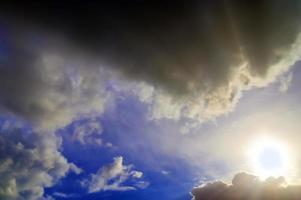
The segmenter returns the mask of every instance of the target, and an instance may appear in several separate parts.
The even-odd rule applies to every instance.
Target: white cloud
[[[164,175],[169,175],[170,173],[170,171],[163,170],[160,172]]]
[[[87,122],[79,123],[75,123],[74,128],[72,135],[72,140],[78,141],[79,143],[83,145],[86,144],[96,144],[100,146],[103,142],[99,135],[101,135],[103,131],[100,121],[92,118],[93,119],[88,119],[88,121]]]
[[[133,165],[123,165],[123,158],[121,157],[115,157],[114,162],[103,167],[98,170],[96,174],[91,174],[91,179],[89,180],[85,180],[81,183],[88,188],[89,193],[94,193],[94,192],[110,190],[118,191],[135,190],[137,186],[138,187],[147,187],[147,182],[142,182],[140,181],[135,184],[139,184],[135,187],[135,185],[128,185],[130,186],[125,185],[125,182],[129,180],[136,179],[141,179],[143,174],[142,172],[134,170],[132,170]]]
[[[143,173],[139,171],[135,171],[135,170],[131,172],[131,175],[135,178],[141,178],[143,175]]]
[[[53,193],[53,197],[54,196],[62,198],[70,198],[75,197],[78,195],[71,193],[73,194],[68,194],[60,192],[57,192]]]
[[[0,189],[0,198],[10,200],[35,200],[43,197],[44,189],[45,187],[49,187],[53,185],[61,178],[65,176],[70,169],[77,169],[74,164],[69,164],[66,159],[61,154],[58,150],[60,146],[60,140],[52,133],[43,134],[34,132],[27,130],[12,127],[8,129],[0,129]]]
[[[76,174],[80,174],[84,171],[73,163],[70,163],[69,165],[70,171],[74,172]]]

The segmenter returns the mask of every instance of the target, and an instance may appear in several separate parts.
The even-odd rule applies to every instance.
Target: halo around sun
[[[277,177],[282,176],[289,180],[292,172],[292,160],[290,151],[289,146],[280,140],[270,137],[259,137],[252,142],[249,147],[247,151],[249,161],[251,166],[251,170],[261,179],[265,179],[272,176]]]

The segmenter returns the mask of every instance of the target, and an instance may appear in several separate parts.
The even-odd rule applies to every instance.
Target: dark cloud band
[[[35,43],[45,40],[45,35],[53,37],[64,38],[58,42],[50,43],[51,48],[55,47],[60,56],[65,57],[64,45],[81,55],[85,63],[92,58],[99,61],[102,66],[114,69],[131,80],[145,82],[159,89],[164,99],[170,99],[170,105],[177,105],[177,109],[167,109],[176,111],[185,117],[203,119],[212,118],[232,110],[242,91],[253,86],[264,86],[276,79],[278,75],[285,71],[299,59],[301,2],[296,0],[284,1],[277,0],[273,1],[269,0],[246,2],[248,1],[217,1],[113,1],[102,3],[77,1],[67,2],[55,2],[40,4],[20,3],[22,4],[2,3],[0,10],[1,22],[3,26],[13,27],[13,39],[18,48],[10,50],[14,58],[0,64],[10,69],[1,68],[4,83],[1,83],[0,93],[9,94],[8,89],[13,91],[0,103],[7,109],[32,118],[42,118],[49,113],[43,104],[36,102],[30,102],[24,107],[23,103],[18,102],[17,96],[21,95],[23,99],[32,101],[31,96],[43,96],[49,89],[48,85],[43,82],[43,72],[38,72],[44,63],[34,62],[40,60],[41,56],[39,48],[29,46],[21,42],[25,37],[21,30],[29,29],[43,36],[35,37]],[[157,102],[164,102],[160,97],[153,99],[153,108]],[[38,115],[28,115],[29,110]],[[43,48],[50,48],[48,43]],[[89,68],[87,63],[83,68]],[[63,72],[66,66],[61,66]],[[99,69],[90,67],[94,71]],[[156,116],[165,116],[163,113]],[[38,48],[37,52],[31,51]]]
[[[113,1],[109,3],[97,3],[93,1],[85,2],[79,1],[62,3],[55,2],[43,4],[33,4],[27,3],[15,5],[8,4],[2,6],[2,14],[37,26],[43,29],[62,33],[76,44],[99,57],[110,66],[114,66],[123,71],[130,77],[150,82],[176,92],[186,92],[192,89],[204,88],[208,84],[216,87],[228,82],[232,77],[231,72],[243,62],[247,62],[252,74],[256,76],[265,76],[270,66],[282,59],[285,53],[295,41],[299,33],[300,27],[300,1],[295,0],[285,1],[272,1],[268,0],[247,2],[248,1],[216,1]]]

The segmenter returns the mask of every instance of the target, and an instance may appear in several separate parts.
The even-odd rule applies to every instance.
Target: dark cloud
[[[292,0],[284,2],[279,0],[273,1],[269,0],[248,2],[244,1],[214,1],[115,1],[103,3],[75,1],[71,3],[54,2],[43,4],[31,4],[27,3],[15,5],[1,5],[3,15],[12,16],[17,20],[21,20],[35,25],[46,30],[57,31],[62,33],[73,42],[98,56],[110,66],[115,66],[124,71],[127,75],[136,79],[145,80],[157,85],[165,87],[172,91],[183,92],[209,85],[213,88],[229,82],[232,78],[232,73],[241,63],[247,61],[252,75],[257,76],[265,76],[270,66],[282,59],[286,52],[295,41],[299,33],[300,25],[300,1]]]
[[[0,54],[0,112],[8,114],[13,114],[31,122],[36,126],[40,128],[59,128],[71,122],[79,114],[99,113],[102,112],[107,96],[104,83],[104,75],[98,67],[91,68],[84,66],[94,66],[92,61],[86,61],[79,56],[63,48],[64,45],[60,45],[60,41],[34,30],[16,28],[4,25],[0,31],[0,43],[2,44]]]
[[[232,184],[230,185],[220,181],[209,183],[203,186],[195,188],[191,191],[194,200],[284,200],[296,200],[301,198],[301,186],[297,185],[287,185],[283,177],[276,178],[270,177],[264,181],[260,181],[258,177],[245,173],[240,173],[235,175],[232,181]]]
[[[41,4],[19,3],[21,4],[3,3],[0,7],[1,23],[3,27],[13,27],[15,37],[11,39],[15,42],[24,39],[24,34],[18,30],[30,29],[65,38],[61,41],[45,45],[43,48],[54,48],[60,56],[66,57],[65,46],[69,45],[69,49],[78,49],[82,57],[96,58],[103,66],[115,69],[132,80],[145,82],[159,89],[159,94],[154,97],[152,104],[154,118],[181,116],[204,119],[214,117],[233,109],[241,91],[254,86],[264,86],[276,79],[278,75],[287,70],[299,58],[301,2],[297,0],[283,1],[278,0],[248,1],[226,1],[217,0],[213,1],[114,1],[98,3],[94,1],[85,2],[81,1],[63,2],[53,1]],[[62,82],[56,83],[57,88],[49,87],[49,83],[45,82],[44,71],[40,72],[40,63],[41,54],[40,49],[23,43],[19,43],[10,51],[13,56],[8,61],[4,59],[7,55],[2,55],[1,70],[1,94],[7,94],[2,97],[1,106],[11,111],[30,118],[40,119],[51,113],[45,105],[32,98],[47,97],[48,92],[54,90],[63,93],[72,91],[68,86],[68,77],[63,77]],[[61,71],[65,71],[65,67],[60,66]],[[62,107],[54,105],[55,110]],[[84,63],[86,67],[92,63]],[[174,110],[177,114],[169,112]],[[36,39],[34,44],[38,43]]]

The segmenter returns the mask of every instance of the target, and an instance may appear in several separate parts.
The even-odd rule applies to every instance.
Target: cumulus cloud
[[[87,187],[90,194],[96,192],[109,190],[114,191],[118,191],[135,190],[137,186],[138,187],[140,188],[144,188],[148,186],[148,183],[144,181],[139,181],[135,183],[136,184],[129,186],[123,184],[130,179],[141,179],[143,174],[142,172],[134,170],[132,170],[133,166],[131,165],[123,165],[123,158],[121,157],[115,157],[113,163],[107,165],[99,169],[96,174],[91,174],[91,179],[89,180],[85,180],[82,182],[83,186]]]
[[[43,197],[44,187],[49,187],[56,183],[61,178],[65,176],[70,169],[79,169],[73,164],[68,163],[58,150],[61,141],[53,134],[44,134],[36,133],[26,129],[5,126],[0,129],[0,198],[10,200],[16,199],[21,200],[35,200]]]
[[[131,80],[142,81],[155,88],[155,95],[145,95],[146,90],[141,90],[150,102],[150,115],[151,119],[168,118],[177,119],[181,117],[196,118],[201,121],[210,119],[233,110],[242,92],[253,87],[262,87],[273,81],[282,73],[288,70],[300,57],[300,24],[301,6],[299,1],[293,0],[288,2],[267,0],[254,2],[247,4],[238,0],[226,1],[212,1],[173,1],[171,6],[169,1],[154,2],[150,1],[129,2],[119,1],[108,2],[97,5],[92,3],[84,4],[79,2],[73,3],[71,8],[68,4],[51,2],[47,5],[3,5],[2,9],[5,17],[14,16],[15,21],[19,16],[24,21],[42,29],[61,33],[74,45],[100,59],[105,66],[115,69]],[[23,113],[27,111],[21,105],[17,104],[8,107]],[[34,105],[43,115],[45,108],[39,104],[33,103],[28,105]],[[23,68],[23,74],[31,74],[27,69]],[[62,9],[66,12],[57,12]]]
[[[283,177],[276,178],[270,177],[264,181],[260,181],[258,177],[245,173],[240,173],[235,175],[232,181],[231,185],[220,181],[209,183],[203,186],[195,188],[191,191],[194,200],[221,200],[219,199],[228,200],[278,200],[282,199],[291,200],[295,200],[300,199],[301,195],[301,186],[297,185],[287,185]]]

